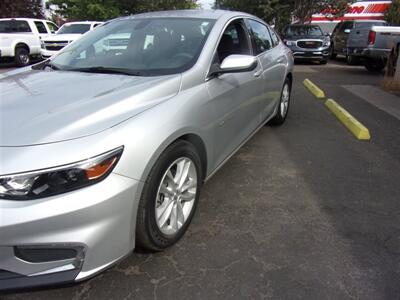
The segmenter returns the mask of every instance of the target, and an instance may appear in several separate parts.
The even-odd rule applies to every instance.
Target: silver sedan
[[[30,286],[83,280],[98,273],[126,256],[137,246],[159,252],[176,243],[186,231],[194,215],[202,186],[255,132],[267,123],[279,125],[285,121],[289,109],[292,80],[293,58],[290,51],[266,23],[251,15],[236,12],[196,10],[150,13],[121,18],[106,23],[68,46],[50,60],[3,75],[0,83],[0,289],[12,289]]]

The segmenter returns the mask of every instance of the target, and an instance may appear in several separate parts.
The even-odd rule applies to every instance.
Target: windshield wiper
[[[74,68],[68,69],[68,71],[87,72],[91,73],[95,73],[114,74],[121,74],[133,76],[141,76],[140,72],[122,68],[113,68],[98,66],[94,67],[78,68]]]

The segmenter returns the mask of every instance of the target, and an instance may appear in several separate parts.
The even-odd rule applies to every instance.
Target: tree
[[[385,14],[385,18],[387,22],[393,26],[400,26],[400,0],[393,0],[392,4],[389,7]]]
[[[2,0],[0,3],[0,18],[9,18],[20,17],[43,18],[43,8],[41,0]]]
[[[51,0],[50,3],[56,7],[54,10],[56,14],[58,14],[69,20],[106,20],[121,16],[144,12],[150,11],[176,9],[185,9],[197,7],[197,0]]]
[[[286,25],[290,23],[293,19],[301,23],[304,23],[310,21],[312,14],[324,11],[325,13],[335,15],[335,16],[344,14],[348,8],[349,1],[345,0],[289,0],[285,1],[273,0],[259,0],[246,2],[241,0],[216,0],[215,5],[216,8],[231,9],[243,11],[253,14],[265,20],[266,22],[275,24],[278,29],[282,29]]]

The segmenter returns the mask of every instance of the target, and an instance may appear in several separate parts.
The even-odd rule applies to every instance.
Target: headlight
[[[326,39],[328,40],[324,40],[323,45],[325,47],[329,47],[331,43],[330,40],[331,39]]]
[[[287,46],[296,46],[296,41],[294,41],[286,40],[285,43]]]
[[[0,199],[17,200],[29,200],[52,196],[58,194],[64,193],[94,184],[106,178],[111,172],[117,163],[123,151],[123,146],[119,148],[86,160],[75,163],[52,168],[28,172],[0,176]]]

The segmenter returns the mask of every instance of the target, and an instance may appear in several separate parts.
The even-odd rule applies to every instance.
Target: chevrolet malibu
[[[50,60],[4,75],[0,80],[0,290],[84,280],[107,268],[128,255],[136,247],[160,251],[176,243],[186,231],[194,215],[202,186],[255,132],[267,123],[279,125],[285,121],[289,108],[292,83],[293,58],[290,51],[266,23],[252,15],[236,12],[198,10],[149,13],[117,19],[107,23],[68,46]]]

